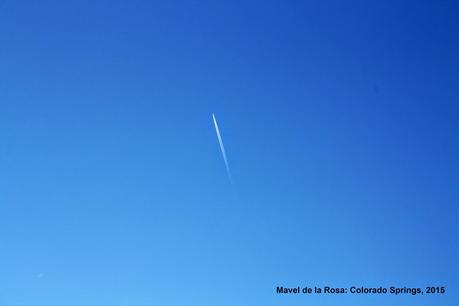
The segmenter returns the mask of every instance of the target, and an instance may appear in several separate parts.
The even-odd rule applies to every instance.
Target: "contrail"
[[[228,162],[225,149],[224,146],[221,136],[219,128],[214,114],[212,112],[212,116],[215,128],[219,143],[222,154],[226,168],[229,179],[232,184],[232,178]]]

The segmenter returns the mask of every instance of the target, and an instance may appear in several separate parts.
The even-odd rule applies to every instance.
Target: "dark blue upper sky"
[[[101,306],[202,305],[217,306],[254,305],[455,305],[458,295],[459,114],[459,2],[455,1],[88,1],[0,1],[0,306]],[[447,296],[399,297],[382,296],[308,297],[281,297],[274,294],[275,285],[322,286],[326,285],[407,286],[446,285],[449,289]],[[218,119],[235,183],[229,184],[211,118],[213,112]]]

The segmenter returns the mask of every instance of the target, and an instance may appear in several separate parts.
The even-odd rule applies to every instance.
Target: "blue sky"
[[[459,4],[455,1],[192,1],[0,1],[0,305],[10,306],[255,305],[456,305],[458,288],[459,118]],[[383,296],[277,296],[275,286],[325,286],[418,286],[447,285],[446,296],[399,297]],[[217,116],[233,177],[233,184],[229,183],[210,114]]]

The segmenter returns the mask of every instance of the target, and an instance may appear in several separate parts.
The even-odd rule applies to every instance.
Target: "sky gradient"
[[[459,299],[458,263],[459,145],[459,1],[148,1],[136,0],[22,1],[0,0],[0,306],[101,306],[370,305],[439,305],[456,306]],[[275,286],[447,286],[446,296],[276,296]],[[234,181],[229,182],[211,115],[216,114]]]

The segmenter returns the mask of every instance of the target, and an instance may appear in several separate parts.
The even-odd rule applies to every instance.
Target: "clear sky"
[[[0,0],[0,306],[109,306],[366,305],[456,305],[459,298],[459,213],[459,1],[318,1],[148,1],[134,0],[22,1]],[[447,286],[446,296],[276,296],[275,286],[427,286]],[[210,114],[217,117],[234,181],[229,182]]]

